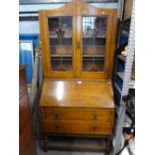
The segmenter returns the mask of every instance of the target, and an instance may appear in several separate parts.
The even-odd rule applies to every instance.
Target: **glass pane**
[[[107,17],[92,17],[88,16],[90,17],[83,17],[82,22],[83,28],[82,26],[83,34],[83,41],[82,64],[82,70],[86,72],[103,72],[104,70],[105,52],[106,39],[107,23]]]
[[[51,61],[52,71],[72,71],[72,17],[49,17],[48,20],[49,33],[50,51]]]

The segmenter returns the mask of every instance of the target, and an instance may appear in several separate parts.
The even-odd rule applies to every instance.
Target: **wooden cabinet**
[[[49,78],[63,79],[65,78],[70,79],[68,78],[97,79],[107,79],[111,78],[113,62],[114,48],[115,41],[116,19],[116,9],[105,9],[97,8],[86,3],[79,1],[73,1],[60,8],[55,10],[41,11],[39,12],[40,24],[40,29],[42,49],[44,73],[44,77]]]
[[[34,137],[33,132],[32,119],[30,110],[30,106],[28,100],[27,88],[26,84],[25,71],[25,67],[23,66],[20,67],[19,78],[19,154],[22,155],[36,155],[36,149]]]
[[[110,82],[106,81],[81,81],[79,82],[75,80],[67,80],[63,81],[46,79],[43,85],[40,103],[40,113],[42,125],[42,131],[45,133],[58,134],[72,135],[76,136],[80,135],[85,136],[93,136],[99,137],[112,134],[114,117],[114,106],[112,94],[112,86]]]
[[[111,136],[113,130],[115,105],[114,104],[113,93],[111,81],[114,52],[116,21],[116,9],[105,9],[97,8],[81,1],[74,0],[76,1],[71,2],[56,10],[45,10],[39,12],[40,24],[40,34],[43,62],[44,80],[41,93],[40,106],[41,128],[44,135],[82,136],[83,137],[98,137]]]

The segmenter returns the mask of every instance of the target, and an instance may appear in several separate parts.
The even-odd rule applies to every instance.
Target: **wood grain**
[[[113,112],[113,110],[108,110],[104,109],[100,110],[101,109],[96,109],[92,108],[94,109],[86,108],[88,109],[74,108],[48,108],[50,107],[46,108],[47,107],[43,108],[44,118],[44,119],[59,120],[90,120],[99,121],[97,120],[102,121],[111,121],[111,115]]]
[[[40,114],[41,118],[42,130],[45,133],[58,133],[70,135],[75,135],[92,136],[96,135],[101,136],[108,135],[112,134],[114,118],[114,112],[115,108],[114,103],[112,87],[111,82],[102,80],[98,81],[84,80],[79,81],[75,80],[65,80],[61,81],[55,80],[45,79],[43,85],[40,102]]]
[[[113,60],[114,54],[115,40],[116,18],[116,13],[117,15],[116,9],[108,9],[98,8],[91,5],[83,2],[79,0],[80,1],[73,1],[67,4],[60,8],[53,10],[45,10],[39,11],[40,26],[40,30],[42,46],[42,54],[43,60],[44,76],[45,78],[62,79],[71,79],[75,78],[90,79],[111,79],[113,67]],[[106,39],[105,54],[104,71],[102,72],[86,72],[82,71],[82,52],[83,54],[82,47],[82,17],[84,16],[90,16],[107,17],[107,32]],[[71,16],[72,18],[72,25],[73,25],[72,29],[73,33],[72,40],[72,46],[73,70],[69,72],[57,71],[52,71],[52,66],[50,60],[50,49],[51,51],[49,40],[49,34],[47,18],[50,17],[57,17],[59,16]],[[77,44],[80,44],[80,48],[78,48]]]
[[[112,134],[114,124],[115,110],[113,91],[111,81],[112,75],[115,44],[116,21],[117,15],[116,9],[108,9],[98,8],[84,2],[80,0],[76,0],[67,4],[60,8],[53,10],[45,10],[39,11],[40,27],[41,39],[42,45],[42,49],[44,77],[40,101],[40,116],[42,132],[47,140],[48,135],[61,136],[98,137],[102,138],[106,136],[109,138]],[[103,47],[104,52],[104,56],[102,56],[104,63],[103,70],[100,66],[102,72],[84,72],[82,68],[83,66],[82,62],[83,52],[83,47],[82,42],[83,38],[82,25],[82,21],[84,16],[95,17],[107,17],[107,26],[106,39],[106,43]],[[48,26],[48,17],[62,17],[67,16],[72,17],[72,47],[72,51],[63,50],[72,56],[73,69],[69,72],[63,71],[53,71],[55,63],[51,65],[50,59],[51,49],[54,54],[54,49],[50,48],[50,43],[53,44],[49,40],[49,35],[50,37]],[[46,139],[44,145],[46,151]],[[100,50],[96,52],[102,51],[102,47]]]
[[[19,106],[19,123],[20,121],[19,128],[19,132],[21,133],[25,127],[26,122],[27,122],[30,117],[30,109],[28,103],[28,96],[26,95],[24,95],[20,98],[19,103],[20,103]]]
[[[27,88],[25,74],[25,66],[23,67],[24,66],[20,67],[19,76],[19,154],[22,155],[36,155],[36,149],[34,137],[33,132],[32,123],[32,119],[31,114],[30,107],[28,99]]]
[[[57,121],[51,120],[45,120],[42,122],[43,126],[43,131],[46,132],[61,133],[68,134],[66,133],[73,134],[82,134],[84,135],[89,134],[110,135],[112,131],[111,130],[111,124],[107,122],[106,123],[97,121],[98,122],[90,121],[84,121],[76,120],[77,121],[68,120],[70,121],[66,120]]]
[[[65,81],[45,79],[43,84],[42,91],[41,95],[40,106],[53,107],[69,107],[98,108],[114,108],[114,103],[113,94],[111,90],[112,88],[112,84],[108,81],[90,81],[80,81],[78,85],[78,80],[65,80]]]

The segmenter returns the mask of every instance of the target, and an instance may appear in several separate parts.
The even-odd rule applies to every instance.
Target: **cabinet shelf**
[[[71,57],[52,57],[51,60],[53,58],[53,61],[60,61],[61,59],[65,61],[67,60],[71,61],[73,59]]]
[[[51,49],[52,47],[55,48],[72,48],[72,45],[51,45]]]
[[[54,54],[56,55],[52,54],[54,55],[50,55],[50,57],[72,57],[72,55],[66,55]]]
[[[98,54],[100,55],[98,55],[94,54],[96,55],[92,54],[93,55],[89,54],[84,54],[83,57],[93,57],[98,58],[96,57],[102,58],[106,57],[103,55]]]
[[[89,61],[92,62],[93,58],[94,57],[83,57],[84,62],[85,61]],[[96,59],[98,61],[103,61],[103,58],[101,57],[96,57],[94,58],[96,62]],[[101,62],[99,62],[99,63],[100,63]]]
[[[56,35],[49,35],[49,38],[52,39],[61,39]],[[64,39],[72,39],[72,35],[65,35],[61,38]]]
[[[92,47],[90,48],[100,47],[105,48],[105,46],[103,45],[94,45],[96,46],[92,45],[83,45],[83,47]]]
[[[83,55],[89,55],[87,56],[97,57],[95,56],[100,57],[104,57],[104,47],[106,46],[94,46],[96,47],[92,46],[84,46],[83,49]]]
[[[52,38],[55,39],[61,39],[56,35],[49,35],[49,38],[52,39]],[[65,35],[61,38],[63,39],[65,38],[68,39],[72,39],[72,35]],[[94,38],[97,39],[105,39],[106,37],[107,36],[101,35]],[[93,37],[89,35],[85,36],[83,36],[83,39],[93,39]]]
[[[107,37],[105,35],[101,35],[94,38],[98,39],[105,39]],[[49,38],[52,39],[52,38],[57,39],[61,39],[56,35],[49,35]],[[70,39],[74,36],[70,35],[65,35],[61,38],[65,38],[68,39],[66,38]],[[87,36],[83,36],[84,39],[92,39],[92,36],[88,35]]]
[[[100,58],[104,58],[106,56],[102,55],[92,55],[84,54],[83,57],[88,57],[93,58],[91,57]],[[66,54],[67,55],[62,54],[64,55],[56,54],[52,54],[54,55],[50,55],[50,57],[72,57],[72,55]]]
[[[124,79],[124,72],[117,72],[117,76],[122,80]]]
[[[83,38],[86,39],[92,39],[94,38],[90,35],[83,35]],[[99,38],[103,39],[106,38],[106,35],[99,35],[96,37],[95,38],[101,39]]]
[[[62,56],[65,57],[72,56],[72,46],[60,46],[62,47],[58,46],[55,46],[51,47],[51,55],[49,56],[56,57]]]

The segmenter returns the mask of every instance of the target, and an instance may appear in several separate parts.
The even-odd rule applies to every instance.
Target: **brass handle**
[[[97,120],[97,115],[95,114],[93,114],[93,119],[96,120]]]
[[[92,128],[93,131],[95,131],[97,127],[96,125],[93,125]]]
[[[78,49],[80,49],[80,42],[78,42],[77,45]]]
[[[58,125],[60,124],[56,125],[56,130],[60,129],[60,125]]]
[[[57,112],[57,113],[54,114],[55,118],[55,119],[59,119],[60,115],[61,114]]]

